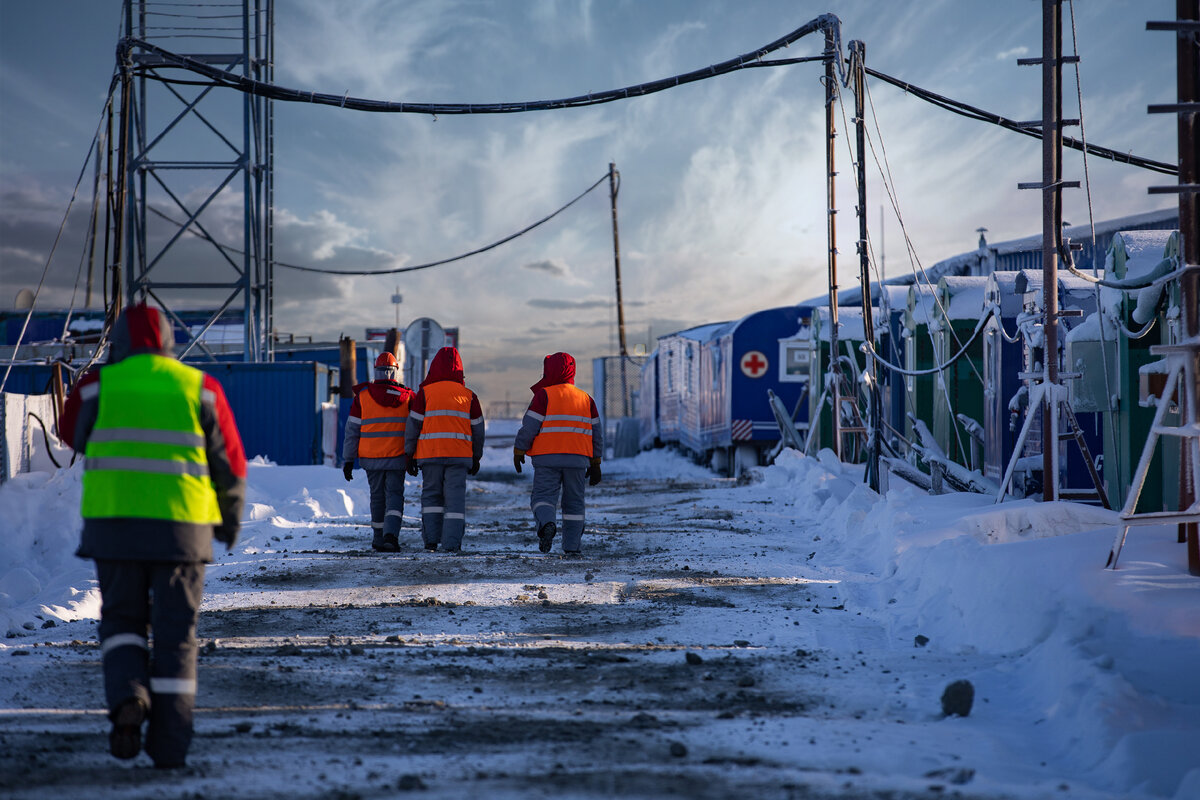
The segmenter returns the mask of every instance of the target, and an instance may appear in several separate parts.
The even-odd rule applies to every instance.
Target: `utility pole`
[[[1042,194],[1043,225],[1042,250],[1044,320],[1043,324],[1044,352],[1043,382],[1047,388],[1042,406],[1043,500],[1048,502],[1056,500],[1058,471],[1058,405],[1054,396],[1058,382],[1057,346],[1058,340],[1057,245],[1061,232],[1061,55],[1061,0],[1043,0],[1042,103]]]
[[[627,355],[627,347],[623,309],[622,290],[620,266],[617,201],[620,176],[615,167],[615,163],[610,162],[609,169],[610,197],[612,225],[617,312],[620,355],[623,357]]]
[[[856,247],[859,258],[861,299],[865,340],[869,348],[874,346],[874,338],[871,292],[869,251],[867,245],[867,210],[865,156],[865,43],[857,40],[849,42],[851,68],[854,82],[856,161],[857,188],[858,192],[856,209],[859,225],[859,237]],[[881,455],[880,418],[881,405],[878,388],[878,368],[874,357],[868,356],[865,367],[868,384],[868,421],[867,443],[868,457],[866,476],[869,487],[877,493],[880,489],[880,459]]]
[[[841,460],[840,408],[841,404],[840,390],[841,376],[837,343],[838,323],[838,303],[836,231],[835,156],[836,125],[834,111],[834,106],[837,94],[837,81],[835,60],[838,56],[833,29],[825,28],[825,81],[827,202],[828,278],[830,310],[830,361],[828,378],[831,382],[832,414],[832,440],[834,453]]]

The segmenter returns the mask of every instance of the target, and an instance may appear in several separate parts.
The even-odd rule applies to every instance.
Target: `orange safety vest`
[[[359,394],[359,400],[362,411],[359,439],[358,454],[360,458],[385,458],[403,456],[405,452],[405,431],[407,418],[409,411],[409,399],[404,399],[399,407],[385,406],[377,402],[369,390],[365,388]],[[389,393],[401,394],[397,390],[389,389]]]
[[[548,396],[547,410],[540,430],[527,453],[532,456],[550,454],[576,454],[593,458],[593,449],[591,400],[588,394],[570,384],[559,384],[544,388]]]
[[[422,389],[427,403],[415,453],[416,459],[446,457],[473,458],[473,450],[471,423],[472,392],[455,381],[440,381],[425,385]]]

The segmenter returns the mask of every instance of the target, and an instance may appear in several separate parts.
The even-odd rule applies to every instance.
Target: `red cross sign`
[[[764,354],[758,351],[751,350],[742,356],[740,363],[741,369],[746,376],[753,378],[759,378],[766,374],[769,364]]]

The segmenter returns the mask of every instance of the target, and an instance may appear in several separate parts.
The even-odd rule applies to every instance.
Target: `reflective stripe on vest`
[[[426,408],[415,454],[415,458],[459,457],[472,458],[473,452],[470,417],[472,393],[464,386],[454,381],[442,381],[423,386]]]
[[[548,400],[546,413],[543,418],[541,428],[528,451],[529,455],[574,454],[592,457],[593,453],[591,402],[589,395],[571,384],[559,384],[545,388]]]
[[[384,406],[376,401],[369,389],[363,389],[358,397],[362,409],[358,453],[359,457],[372,458],[385,458],[403,456],[405,451],[404,437],[410,402],[406,399],[397,407]]]
[[[204,373],[168,357],[143,353],[102,368],[99,383],[97,418],[85,450],[81,511],[84,518],[143,518],[207,524],[221,523],[216,493],[209,476],[205,439],[200,420]]]

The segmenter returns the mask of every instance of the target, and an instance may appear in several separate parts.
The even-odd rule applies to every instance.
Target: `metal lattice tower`
[[[154,44],[194,60],[256,80],[270,82],[273,77],[273,0],[230,0],[209,3],[125,0],[125,37],[117,50],[121,83],[123,184],[118,192],[126,302],[145,299],[163,307],[176,325],[187,331],[192,340],[178,349],[182,357],[197,349],[212,357],[212,350],[200,340],[213,324],[235,322],[240,308],[243,325],[243,360],[270,361],[273,353],[273,116],[271,100],[222,88],[191,73],[166,65],[161,57],[147,51],[142,43]],[[202,325],[194,317],[186,323],[179,310],[214,309]]]

